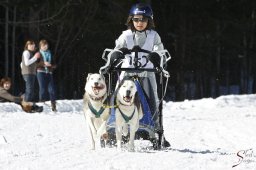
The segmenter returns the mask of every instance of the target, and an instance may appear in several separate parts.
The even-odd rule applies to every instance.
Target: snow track
[[[58,113],[51,112],[48,104],[38,104],[44,106],[44,112],[41,113],[29,114],[22,112],[19,106],[12,103],[0,103],[0,169],[16,170],[55,170],[60,169],[65,170],[91,170],[131,170],[166,170],[175,169],[179,170],[190,169],[216,170],[241,169],[256,169],[256,137],[255,133],[256,129],[256,95],[242,95],[238,96],[225,96],[214,99],[204,99],[192,101],[176,102],[172,102],[164,103],[164,122],[165,136],[170,142],[172,146],[166,150],[158,151],[151,150],[151,143],[147,141],[135,140],[136,152],[119,151],[114,148],[105,148],[94,151],[89,151],[88,136],[84,117],[82,113],[82,100],[61,100],[57,102]],[[233,168],[231,166],[241,163]],[[238,153],[242,157],[237,157]]]

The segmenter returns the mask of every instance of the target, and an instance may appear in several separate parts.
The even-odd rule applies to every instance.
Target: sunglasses
[[[132,18],[132,21],[137,22],[147,22],[148,20],[148,18],[143,18],[145,17],[141,18]]]

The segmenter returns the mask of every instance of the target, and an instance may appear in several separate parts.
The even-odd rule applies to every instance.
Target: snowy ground
[[[187,169],[191,170],[196,169],[208,170],[249,169],[256,169],[256,95],[238,95],[236,96],[225,96],[214,99],[205,99],[192,101],[176,102],[169,102],[164,104],[164,123],[165,135],[172,145],[170,149],[159,151],[149,150],[151,144],[147,141],[136,141],[136,152],[119,151],[114,148],[99,149],[95,151],[88,150],[88,137],[85,124],[85,120],[82,113],[82,100],[60,100],[57,105],[58,109],[57,113],[50,112],[50,108],[46,105],[42,104],[45,110],[43,113],[29,114],[22,112],[19,106],[12,103],[0,103],[0,170],[60,170],[106,170],[182,170]],[[232,168],[233,165],[237,165],[236,167]]]

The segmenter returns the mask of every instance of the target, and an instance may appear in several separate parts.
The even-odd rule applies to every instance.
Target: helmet
[[[129,15],[142,15],[150,18],[153,19],[153,12],[151,7],[149,6],[151,5],[140,3],[133,5],[130,10]]]

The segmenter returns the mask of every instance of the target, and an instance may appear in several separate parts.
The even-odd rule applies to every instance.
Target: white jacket
[[[152,30],[147,30],[142,32],[138,32],[138,31],[133,32],[130,30],[125,30],[127,31],[123,31],[123,32],[116,41],[116,45],[115,49],[126,48],[131,49],[136,45],[140,46],[140,48],[150,51],[152,51],[163,50],[164,48],[159,35],[156,31]],[[144,53],[140,52],[138,58],[139,56],[139,63],[140,67],[145,68],[153,68],[153,64],[149,61],[143,56],[149,55]],[[122,65],[123,68],[132,68],[134,67],[133,63],[135,54],[133,53],[130,55],[126,55]]]

